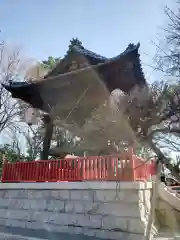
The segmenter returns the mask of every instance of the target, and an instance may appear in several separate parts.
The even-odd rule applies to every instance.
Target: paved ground
[[[0,240],[25,240],[28,239],[27,237],[37,238],[49,240],[102,240],[101,238],[85,236],[80,234],[76,235],[72,235],[67,233],[54,233],[42,230],[33,230],[21,228],[15,227],[10,227],[8,228],[4,227],[0,227],[0,233],[5,233],[10,234],[14,234],[14,238],[12,237],[5,237],[3,238],[2,234],[0,236]],[[21,239],[17,236],[16,238],[15,235],[21,235],[22,237]]]

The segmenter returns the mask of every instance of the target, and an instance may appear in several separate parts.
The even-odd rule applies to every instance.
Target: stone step
[[[153,240],[177,240],[178,239],[179,240],[180,238],[170,237],[157,237]]]
[[[172,237],[157,237],[153,240],[179,240],[180,238],[180,237],[174,237],[170,236]]]
[[[0,240],[104,240],[101,238],[93,237],[80,234],[74,235],[66,233],[61,233],[58,235],[52,233],[48,235],[47,234],[47,238],[45,238],[41,236],[38,237],[38,235],[36,231],[32,231],[32,234],[28,236],[23,233],[19,233],[24,235],[19,235],[19,234],[15,232],[11,233],[10,231],[11,231],[9,228],[9,232],[4,231],[3,233],[1,230],[0,235]],[[124,238],[122,239],[124,240]]]
[[[172,234],[166,232],[162,232],[158,234],[159,235],[155,237],[154,240],[180,240],[180,234],[179,233],[175,234],[170,233]]]
[[[3,233],[1,231],[0,236],[0,240],[47,240],[49,239],[45,239],[32,237],[23,236],[15,234]]]

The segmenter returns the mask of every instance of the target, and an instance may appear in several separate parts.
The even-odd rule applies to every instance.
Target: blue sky
[[[85,47],[95,52],[105,56],[110,57],[117,55],[125,49],[129,43],[135,43],[140,42],[141,60],[146,65],[151,63],[156,50],[155,46],[151,41],[158,42],[157,38],[162,39],[164,34],[162,30],[167,24],[167,19],[164,13],[164,8],[166,4],[171,8],[175,7],[175,0],[95,0],[30,0],[0,0],[0,19],[1,39],[22,47],[23,51],[27,56],[38,60],[47,59],[48,56],[63,57],[68,47],[70,39],[77,36],[82,42]],[[155,79],[158,75],[152,71],[152,69],[145,66],[144,71],[147,76],[147,81],[151,78]]]
[[[136,43],[141,42],[141,58],[144,64],[149,64],[155,53],[156,47],[152,44],[152,40],[157,42],[157,37],[162,39],[162,28],[168,23],[164,13],[164,7],[166,4],[172,8],[174,5],[174,0],[109,0],[50,0],[52,1],[44,0],[0,0],[0,27],[2,31],[1,38],[15,44],[20,45],[23,49],[27,56],[40,60],[45,59],[50,55],[57,57],[62,57],[67,49],[69,41],[73,37],[78,37],[83,43],[83,45],[93,51],[109,57],[116,55],[125,49],[130,42]],[[146,67],[145,72],[151,74],[152,69]]]

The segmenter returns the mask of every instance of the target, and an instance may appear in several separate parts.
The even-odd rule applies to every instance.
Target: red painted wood
[[[101,156],[79,157],[70,159],[54,160],[43,160],[28,162],[24,162],[10,163],[7,161],[4,162],[2,174],[2,182],[47,182],[70,181],[131,181],[135,181],[139,180],[144,181],[148,179],[155,174],[155,170],[154,163],[143,163],[141,159],[129,152],[118,155],[108,156]]]

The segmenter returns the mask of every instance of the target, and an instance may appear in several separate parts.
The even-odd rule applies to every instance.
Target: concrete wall
[[[148,216],[150,210],[151,188],[151,183],[140,183],[123,182],[119,183],[111,182],[76,182],[70,183],[63,182],[59,183],[0,183],[0,225],[36,229],[44,229],[55,232],[66,232],[74,234],[81,234],[100,237],[108,239],[117,239],[140,240],[144,238]]]

